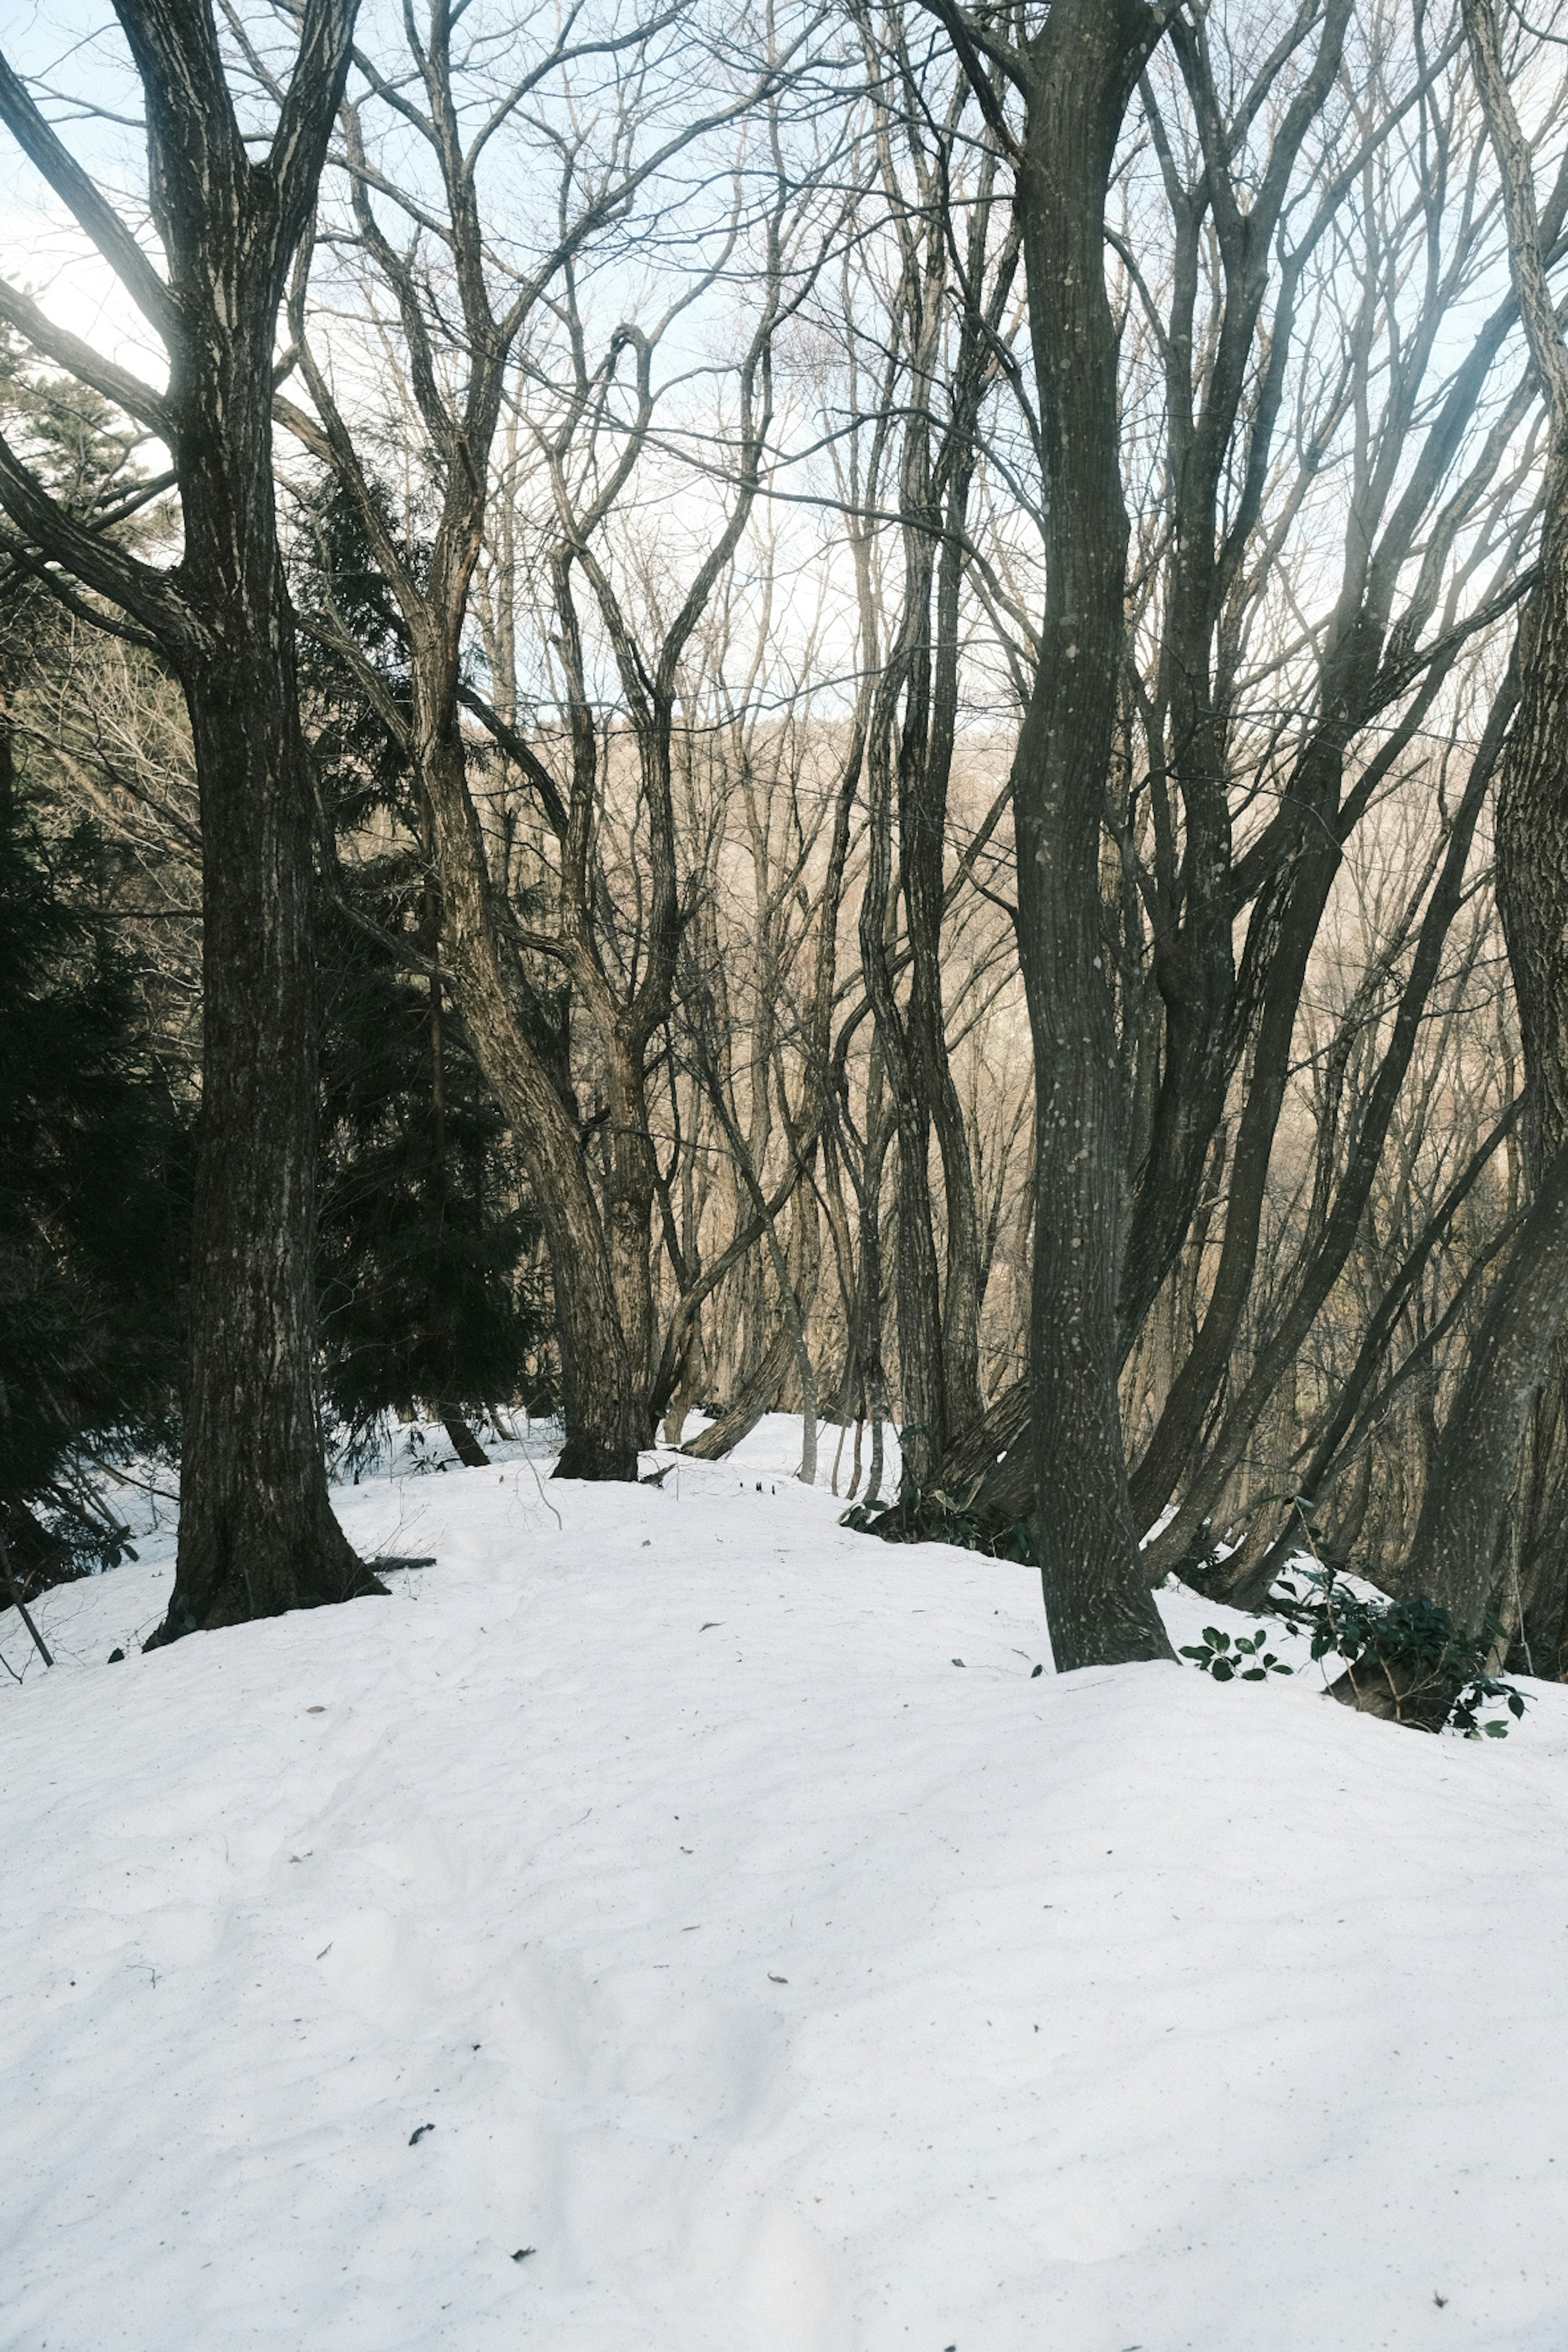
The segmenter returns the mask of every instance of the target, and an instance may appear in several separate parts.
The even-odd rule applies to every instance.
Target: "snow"
[[[132,1567],[45,1597],[37,1614],[60,1663],[0,1684],[5,1863],[0,1922],[1,2343],[8,2352],[402,2352],[529,2346],[576,2352],[1336,2352],[1568,2345],[1568,1690],[1547,1686],[1507,1742],[1432,1739],[1355,1717],[1321,1698],[1321,1675],[1220,1687],[1184,1665],[1052,1675],[1032,1573],[939,1547],[893,1549],[838,1528],[839,1500],[793,1484],[800,1426],[774,1420],[725,1465],[679,1464],[659,1489],[541,1484],[519,1445],[485,1471],[377,1478],[339,1493],[343,1524],[364,1550],[436,1553],[382,1600],[198,1636],[144,1658],[131,1644],[158,1619],[173,1568],[166,1525]],[[1163,1597],[1177,1641],[1237,1618],[1176,1589]],[[26,1636],[0,1616],[0,1655],[22,1669]]]

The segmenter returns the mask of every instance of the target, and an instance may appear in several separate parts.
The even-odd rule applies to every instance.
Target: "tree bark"
[[[879,685],[868,756],[868,864],[858,919],[862,967],[890,1091],[898,1137],[897,1319],[901,1411],[900,1437],[903,1483],[923,1491],[935,1484],[946,1444],[947,1403],[942,1316],[929,1177],[930,1112],[912,1021],[897,1003],[890,952],[894,746],[900,697],[907,698],[900,766],[908,762],[910,739],[923,727],[913,712],[923,706],[930,559],[918,532],[905,529],[906,559],[924,584],[908,594],[901,626]]]
[[[467,1421],[455,1410],[448,1409],[441,1413],[442,1424],[459,1460],[465,1467],[489,1467],[489,1459]]]
[[[680,1450],[690,1458],[708,1461],[721,1459],[734,1449],[773,1407],[795,1352],[795,1341],[787,1323],[782,1321],[754,1370],[748,1376],[740,1391],[718,1419]]]
[[[1170,1657],[1171,1651],[1139,1559],[1120,1424],[1116,1319],[1123,1152],[1121,1075],[1100,920],[1100,846],[1121,652],[1127,521],[1120,476],[1116,338],[1104,283],[1104,199],[1126,101],[1163,23],[1138,0],[1058,0],[1030,52],[1027,127],[1016,180],[1040,409],[1047,578],[1039,664],[1013,769],[1018,854],[1018,935],[1036,1062],[1037,1165],[1031,1333],[1036,1531],[1056,1668]]]
[[[315,973],[310,911],[312,814],[292,687],[287,604],[279,568],[273,585],[272,629],[249,603],[244,573],[226,618],[234,632],[216,657],[184,675],[202,802],[204,892],[203,1089],[192,1244],[190,1362],[185,1392],[177,1574],[167,1613],[149,1648],[187,1633],[380,1589],[341,1533],[330,1505],[312,1386],[314,1332],[310,1271],[317,1109]],[[187,572],[191,559],[193,499],[186,495]]]
[[[202,1109],[192,1249],[192,1324],[176,1580],[158,1640],[379,1588],[343,1538],[331,1510],[313,1397],[311,1255],[317,1114],[317,1013],[312,910],[313,799],[299,716],[292,615],[277,539],[268,390],[282,279],[305,215],[284,222],[268,175],[246,159],[202,11],[176,5],[121,9],[147,89],[150,136],[163,189],[161,226],[186,334],[171,388],[181,419],[174,447],[184,524],[184,593],[208,625],[201,649],[182,645],[174,658],[191,715],[203,835],[204,1039]],[[176,80],[199,58],[205,70],[199,99]],[[331,114],[317,100],[318,172]],[[341,81],[353,9],[343,6]]]
[[[1525,1076],[1523,1148],[1533,1198],[1525,1225],[1492,1292],[1426,1486],[1409,1572],[1451,1611],[1461,1631],[1478,1633],[1487,1605],[1503,1519],[1534,1400],[1568,1313],[1568,356],[1547,281],[1531,160],[1506,83],[1491,0],[1463,0],[1463,16],[1489,137],[1500,165],[1513,286],[1550,422],[1543,520],[1536,583],[1521,621],[1519,710],[1502,756],[1497,822],[1498,894],[1519,1010]]]
[[[1536,1187],[1531,1213],[1493,1288],[1428,1479],[1408,1566],[1408,1580],[1448,1609],[1462,1633],[1479,1633],[1490,1591],[1500,1531],[1534,1398],[1568,1308],[1568,1148],[1565,1142]]]
[[[35,543],[135,618],[180,677],[190,715],[201,803],[204,920],[204,1096],[194,1220],[179,1543],[174,1591],[150,1647],[189,1633],[382,1589],[342,1537],[331,1507],[314,1402],[311,1257],[317,1108],[317,1032],[312,921],[313,802],[298,709],[292,616],[279,550],[273,489],[270,398],[277,315],[289,267],[312,211],[331,125],[348,69],[355,0],[309,0],[300,21],[300,48],[269,152],[253,163],[234,112],[211,14],[200,0],[118,0],[117,12],[144,89],[153,215],[167,260],[166,285],[39,116],[9,68],[0,68],[0,115],[120,276],[169,351],[169,390],[161,395],[78,350],[67,362],[159,433],[172,450],[183,509],[184,556],[174,572],[158,572],[77,530],[1,445],[0,500]]]
[[[525,977],[500,929],[473,803],[464,776],[462,746],[451,707],[445,739],[426,741],[421,765],[430,794],[442,887],[447,944],[475,1057],[501,1104],[521,1148],[544,1233],[552,1276],[558,1344],[562,1360],[565,1442],[553,1475],[595,1480],[635,1480],[639,1445],[647,1435],[636,1418],[632,1381],[603,1225],[575,1122],[534,1042],[539,1026]],[[447,714],[437,698],[429,728]]]

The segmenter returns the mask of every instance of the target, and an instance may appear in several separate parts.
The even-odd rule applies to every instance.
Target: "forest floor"
[[[1352,1716],[1321,1697],[1321,1671],[1219,1687],[1185,1664],[1051,1675],[1035,1575],[942,1548],[891,1549],[840,1529],[835,1498],[792,1483],[799,1425],[771,1420],[729,1463],[674,1468],[660,1489],[541,1485],[520,1446],[488,1470],[379,1475],[339,1494],[344,1526],[366,1553],[436,1554],[382,1599],[202,1636],[142,1657],[173,1573],[167,1526],[117,1572],[47,1595],[38,1613],[59,1663],[46,1674],[11,1612],[1,1620],[0,1750],[0,2345],[15,2352],[1564,2352],[1568,2315],[1568,1688],[1546,1687],[1507,1741],[1432,1738]],[[1175,1588],[1161,1596],[1178,1641],[1235,1619]]]

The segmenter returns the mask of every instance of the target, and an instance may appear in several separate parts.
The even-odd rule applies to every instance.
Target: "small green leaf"
[[[1508,1726],[1502,1723],[1495,1721],[1487,1724],[1484,1727],[1487,1737],[1497,1738],[1506,1738],[1508,1734]]]
[[[1210,1670],[1214,1679],[1223,1682],[1227,1682],[1233,1678],[1235,1670],[1231,1664],[1222,1657],[1216,1657]]]
[[[1254,1681],[1260,1681],[1268,1679],[1265,1670],[1259,1667],[1255,1666],[1244,1671],[1240,1678]]]

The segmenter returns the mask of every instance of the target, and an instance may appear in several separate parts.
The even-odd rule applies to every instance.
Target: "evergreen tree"
[[[318,648],[308,666],[317,771],[335,843],[334,905],[323,914],[323,1127],[316,1265],[326,1407],[355,1439],[363,1438],[384,1412],[428,1411],[443,1421],[462,1460],[476,1466],[485,1459],[468,1423],[485,1408],[521,1395],[534,1407],[552,1401],[541,1287],[530,1270],[538,1228],[522,1197],[521,1164],[436,977],[400,959],[394,944],[403,940],[428,967],[439,962],[440,904],[422,813],[401,751],[344,662]],[[307,593],[323,593],[395,704],[405,698],[400,642],[388,603],[342,498],[329,489],[314,508]]]
[[[323,1124],[317,1263],[323,1394],[329,1409],[353,1436],[363,1436],[384,1412],[426,1409],[444,1421],[462,1459],[483,1462],[468,1421],[483,1408],[522,1395],[538,1404],[549,1388],[539,1361],[547,1334],[535,1287],[524,1269],[536,1235],[532,1219],[517,1200],[518,1171],[492,1097],[445,1019],[437,987],[406,971],[340,914],[321,926],[328,1003],[323,1056]],[[389,929],[399,922],[410,859],[395,852],[353,874],[354,898]]]
[[[101,1459],[175,1442],[181,1274],[188,1224],[189,1128],[148,1053],[134,968],[93,903],[100,848],[87,824],[52,840],[11,775],[0,773],[0,1525],[14,1575],[30,1589],[113,1560],[122,1537],[73,1473],[84,1444]]]
[[[192,1120],[151,1050],[138,961],[121,946],[105,904],[113,887],[112,862],[90,823],[65,818],[18,772],[17,698],[47,678],[64,627],[60,605],[8,541],[0,566],[0,1531],[8,1569],[24,1592],[118,1559],[125,1534],[79,1472],[85,1447],[101,1461],[176,1443],[182,1284],[188,1235]],[[9,331],[0,330],[0,414],[66,509],[124,544],[159,528],[135,456],[136,437],[93,391],[28,364]]]

